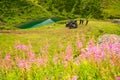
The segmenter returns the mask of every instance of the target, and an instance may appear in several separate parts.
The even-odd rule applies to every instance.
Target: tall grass
[[[73,43],[69,42],[66,46],[61,42],[59,42],[58,47],[56,50],[51,52],[50,49],[49,43],[46,44],[40,51],[36,53],[31,44],[28,44],[26,45],[19,42],[15,43],[14,48],[8,51],[0,51],[0,79],[3,80],[113,80],[118,76],[120,76],[120,65],[119,67],[120,61],[120,43],[118,42],[112,43],[104,42],[100,44],[97,44],[93,37],[91,40],[86,41],[85,38],[80,38],[78,37]]]

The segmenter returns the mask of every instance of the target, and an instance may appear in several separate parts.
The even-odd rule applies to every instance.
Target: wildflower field
[[[88,26],[79,26],[79,28],[75,29],[67,29],[64,24],[58,23],[52,28],[47,28],[47,26],[34,29],[23,30],[11,31],[8,33],[0,33],[0,80],[119,80],[120,72],[120,44],[119,42],[105,41],[101,43],[98,43],[98,37],[104,34],[115,34],[120,35],[120,26],[116,24],[110,23],[112,22],[98,21],[100,22],[95,21],[91,21]]]

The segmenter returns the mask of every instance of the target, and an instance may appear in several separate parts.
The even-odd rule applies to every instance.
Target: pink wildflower
[[[78,76],[74,76],[73,75],[72,80],[77,80],[78,78]]]
[[[74,57],[70,54],[67,54],[64,58],[65,61],[68,61],[72,59]]]
[[[56,56],[54,56],[53,59],[54,64],[57,64],[58,57]]]
[[[110,58],[110,62],[112,65],[113,67],[115,65],[113,60],[111,59]]]
[[[46,57],[40,57],[39,59],[38,57],[37,64],[39,66],[43,66],[47,64],[48,60],[48,58]]]
[[[72,49],[70,44],[69,44],[66,49],[66,54],[71,54],[72,53]]]
[[[72,59],[73,58],[71,45],[68,45],[66,49],[66,54],[67,55],[63,56],[64,61],[68,61]]]
[[[67,61],[64,61],[63,63],[64,67],[67,67],[68,65]]]
[[[63,56],[63,63],[66,68],[68,64],[67,65],[68,61],[69,61],[73,59],[73,58],[72,54],[68,54],[65,56]]]
[[[44,64],[44,60],[43,59],[39,59],[39,65],[43,65]]]
[[[90,47],[95,46],[95,44],[93,40],[90,40],[88,43],[89,48]]]
[[[5,60],[9,61],[11,57],[9,54],[5,56]]]
[[[48,53],[48,49],[46,48],[45,48],[41,49],[42,54],[43,53],[47,53],[46,54]]]
[[[35,57],[35,54],[29,51],[28,54],[29,57]]]
[[[73,62],[77,65],[81,64],[80,63],[80,59],[79,58],[81,57],[79,57]]]
[[[117,53],[119,53],[120,51],[120,43],[114,43],[112,46],[114,47],[111,49]]]
[[[86,52],[86,50],[85,49],[81,49],[80,52],[81,54],[85,54]]]
[[[35,60],[35,54],[31,52],[28,52],[28,58],[29,62],[33,63]]]
[[[28,48],[27,46],[23,44],[18,44],[20,45],[15,45],[15,47],[16,49],[25,51],[29,49]]]
[[[22,60],[18,61],[18,65],[17,63],[18,67],[28,69],[29,68],[28,64],[26,60]]]
[[[87,52],[90,54],[95,53],[95,52],[97,49],[97,47],[92,40],[89,42],[88,41],[88,45]]]
[[[101,58],[104,59],[105,59],[105,54],[103,53],[101,53]]]
[[[96,60],[96,61],[100,61],[101,59],[99,54],[95,54],[94,56]]]
[[[83,47],[82,46],[82,42],[76,41],[76,46],[79,48]]]
[[[118,76],[114,79],[116,80],[120,80],[120,76]]]

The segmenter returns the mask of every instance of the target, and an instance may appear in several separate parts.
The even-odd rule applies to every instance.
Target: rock
[[[117,23],[120,24],[120,19],[113,19],[112,21],[113,23]]]
[[[112,43],[120,42],[120,36],[113,34],[105,34],[101,36],[98,38],[98,44],[105,43],[103,42]]]

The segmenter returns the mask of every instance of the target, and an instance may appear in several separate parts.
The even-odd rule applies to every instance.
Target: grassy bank
[[[65,23],[66,21],[56,23],[56,24],[49,25],[37,28],[33,28],[20,30],[2,30],[0,34],[0,60],[2,64],[0,64],[0,79],[3,80],[22,80],[26,79],[31,80],[39,80],[37,79],[44,80],[102,80],[113,80],[119,76],[120,76],[119,57],[120,53],[119,46],[120,48],[119,43],[111,44],[106,43],[108,42],[99,45],[96,43],[99,36],[105,34],[116,34],[120,35],[120,27],[118,24],[114,24],[109,21],[105,21],[91,20],[87,26],[83,25],[78,25],[80,26],[76,29],[69,29],[65,27]],[[53,27],[48,27],[51,26]]]
[[[66,42],[70,42],[75,41],[76,37],[78,37],[78,35],[81,39],[81,36],[85,36],[86,39],[91,39],[89,38],[94,37],[97,41],[97,39],[100,35],[107,34],[116,34],[120,35],[120,25],[111,23],[110,21],[105,21],[91,20],[87,26],[83,25],[79,25],[77,29],[69,29],[65,27],[65,22],[67,21],[60,22],[53,24],[37,28],[33,28],[20,30],[7,30],[3,31],[3,29],[0,34],[0,47],[3,49],[9,48],[7,46],[9,43],[9,46],[13,46],[15,43],[15,42],[19,41],[26,44],[31,43],[36,49],[37,50],[38,50],[38,46],[44,46],[42,45],[46,43],[46,42],[51,43],[49,44],[53,46],[52,47],[56,46],[56,43],[57,45],[59,41],[64,42],[62,43],[66,44]],[[49,26],[52,26],[50,29]]]

